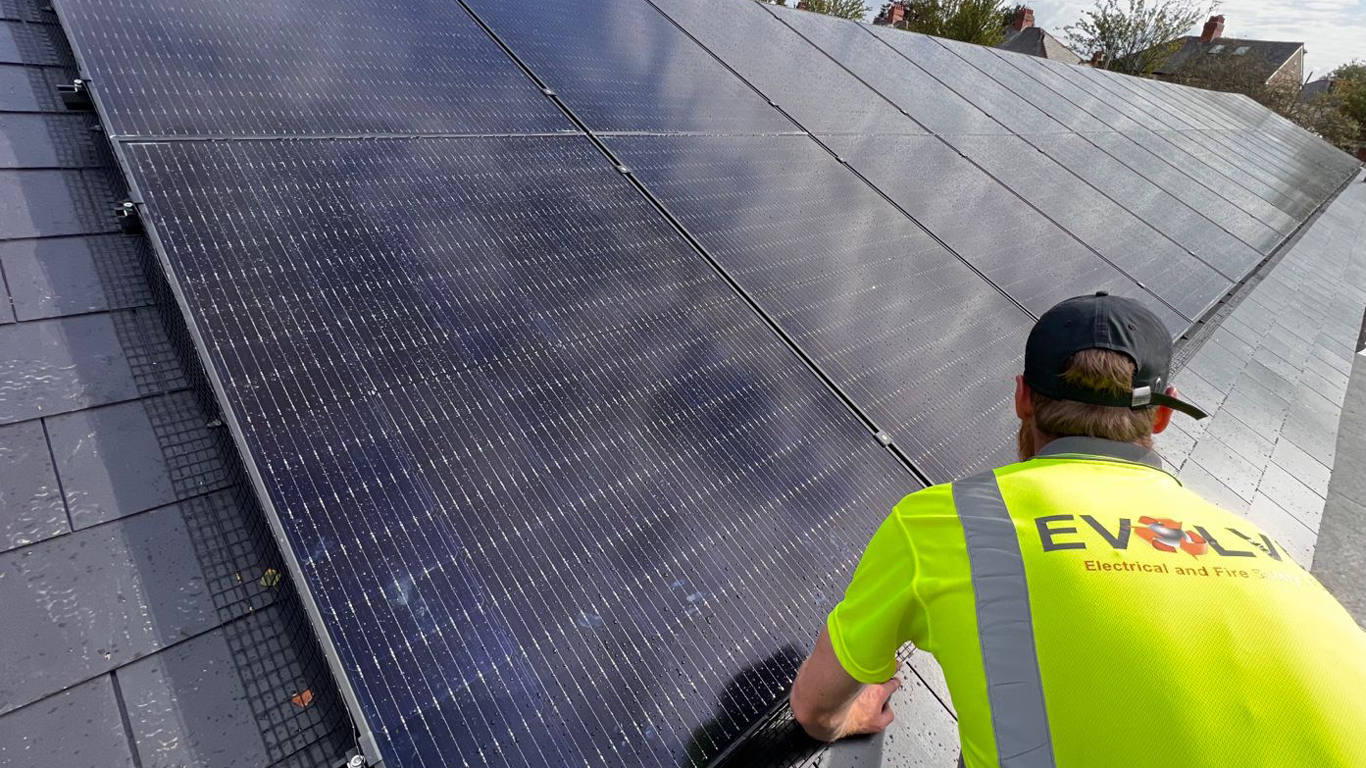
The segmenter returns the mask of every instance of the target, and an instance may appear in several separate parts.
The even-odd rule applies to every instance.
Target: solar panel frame
[[[745,410],[746,414],[788,413],[776,433],[769,426],[767,435],[751,430],[736,431],[732,427],[725,434],[743,450],[727,455],[712,454],[723,461],[692,476],[704,478],[703,485],[695,488],[669,480],[669,488],[688,488],[695,495],[702,487],[714,487],[738,471],[760,469],[776,493],[763,516],[750,521],[745,536],[721,535],[729,545],[756,547],[737,560],[739,564],[759,563],[765,553],[780,552],[786,559],[780,567],[785,574],[799,573],[803,567],[814,569],[817,580],[789,579],[783,583],[801,592],[774,598],[791,615],[778,623],[791,635],[782,647],[775,643],[759,643],[770,656],[726,656],[719,659],[694,654],[691,658],[698,663],[724,666],[724,674],[689,674],[689,686],[696,690],[712,690],[719,696],[726,683],[723,678],[744,664],[768,665],[770,685],[764,691],[755,691],[748,702],[723,702],[721,714],[701,711],[694,706],[701,699],[671,701],[652,710],[641,699],[640,710],[627,700],[618,705],[588,695],[578,702],[577,715],[564,710],[569,694],[561,692],[553,716],[527,702],[544,702],[540,695],[525,689],[530,671],[571,663],[561,658],[556,662],[547,657],[537,664],[504,672],[504,694],[495,691],[482,700],[504,724],[476,729],[471,722],[442,732],[439,722],[422,725],[421,709],[387,709],[388,724],[413,722],[413,726],[386,732],[382,727],[374,732],[383,756],[408,756],[397,764],[425,765],[415,755],[447,754],[462,743],[471,749],[469,741],[482,733],[485,739],[526,720],[535,709],[538,725],[532,730],[522,729],[519,749],[549,749],[575,733],[606,733],[606,741],[595,742],[600,749],[610,749],[614,737],[612,730],[594,731],[583,718],[598,717],[599,711],[656,711],[659,717],[678,721],[669,727],[662,721],[644,723],[631,744],[614,753],[623,765],[654,765],[667,755],[676,757],[683,732],[705,724],[715,732],[700,735],[706,743],[687,747],[714,750],[720,746],[715,740],[732,737],[748,723],[742,721],[759,713],[780,694],[800,658],[790,646],[805,643],[810,627],[818,625],[822,612],[849,574],[856,553],[893,502],[918,485],[905,467],[873,439],[873,436],[710,271],[709,283],[725,301],[695,305],[690,314],[647,319],[658,335],[643,344],[634,340],[622,348],[621,343],[627,338],[610,330],[560,337],[559,345],[534,349],[529,359],[542,361],[531,368],[512,366],[513,358],[496,358],[499,363],[450,370],[443,376],[417,380],[375,380],[368,377],[381,374],[355,362],[359,358],[344,353],[331,357],[346,368],[328,375],[311,375],[317,389],[292,389],[291,398],[312,397],[307,409],[296,404],[280,412],[254,404],[238,410],[238,404],[261,396],[262,385],[242,378],[230,366],[217,366],[230,357],[220,353],[224,343],[233,343],[235,328],[217,332],[201,327],[204,349],[220,351],[208,357],[247,453],[256,458],[264,496],[274,502],[283,535],[300,555],[297,564],[303,574],[326,560],[334,570],[325,582],[371,585],[364,601],[357,601],[355,591],[350,594],[352,606],[364,602],[367,606],[382,596],[388,604],[385,615],[391,633],[401,626],[428,638],[433,619],[479,610],[496,620],[492,639],[498,642],[491,650],[475,649],[447,668],[474,674],[483,668],[481,681],[494,673],[487,665],[489,653],[507,655],[507,641],[498,638],[512,637],[524,642],[537,628],[544,612],[535,611],[538,606],[548,610],[559,604],[569,616],[575,631],[592,633],[614,625],[607,613],[589,613],[574,618],[566,602],[529,602],[535,615],[524,614],[514,621],[482,603],[454,604],[439,609],[429,601],[440,595],[481,594],[473,571],[444,561],[446,570],[460,571],[443,576],[450,583],[425,594],[416,585],[445,571],[422,558],[421,552],[430,552],[410,536],[422,527],[405,526],[402,515],[397,522],[383,510],[412,513],[411,521],[426,513],[430,522],[438,486],[448,488],[455,475],[449,475],[450,459],[457,455],[456,444],[464,445],[467,456],[472,448],[459,430],[450,431],[463,422],[478,422],[470,434],[491,446],[501,443],[502,450],[493,453],[481,448],[481,466],[504,464],[510,470],[522,467],[508,477],[522,477],[516,486],[502,485],[503,491],[541,492],[513,509],[541,510],[545,504],[586,488],[613,489],[610,483],[584,481],[557,491],[537,483],[534,469],[558,448],[582,438],[578,432],[572,441],[565,432],[571,425],[546,424],[546,430],[536,431],[535,415],[547,413],[547,397],[554,397],[557,403],[567,395],[566,386],[580,381],[578,403],[597,402],[597,395],[589,397],[581,391],[588,379],[608,393],[630,392],[625,383],[654,372],[650,366],[632,362],[632,352],[643,348],[655,356],[674,348],[663,339],[692,322],[696,311],[741,319],[738,332],[747,335],[740,347],[753,353],[755,350],[786,372],[784,380],[768,378],[758,385],[737,389],[735,378],[718,375],[718,347],[725,346],[714,334],[693,334],[708,350],[702,357],[687,356],[688,365],[701,365],[702,378],[676,393],[673,401],[686,411],[687,408],[706,407],[720,397],[750,392],[780,405],[779,409],[755,404]],[[386,213],[372,209],[367,202],[377,199],[375,194],[352,198],[366,203],[346,209],[341,191],[354,191],[356,182],[367,177],[339,147],[347,142],[290,142],[283,148],[276,142],[130,144],[123,148],[140,187],[150,191],[147,205],[153,228],[164,248],[169,267],[179,260],[208,257],[201,262],[219,278],[234,268],[235,261],[220,251],[230,246],[255,261],[246,274],[266,275],[278,284],[299,291],[298,272],[261,271],[272,259],[262,259],[262,248],[276,257],[304,232],[329,232],[306,216],[298,216],[300,208],[316,204],[326,219],[345,232],[331,232],[336,242],[354,242],[357,226],[376,224]],[[157,183],[155,173],[186,173],[195,171],[187,156],[216,154],[239,165],[248,181],[253,174],[274,174],[289,179],[289,185],[254,187],[251,197],[263,201],[273,197],[280,202],[271,205],[260,205],[245,217],[212,206],[195,207],[193,215],[187,215],[196,195],[204,197],[203,190],[185,191],[175,185]],[[364,145],[368,157],[378,151],[396,152],[405,163],[416,153],[432,162],[447,156],[438,152],[435,157],[412,149],[433,142],[550,142],[563,146],[565,142],[582,142],[584,157],[597,163],[598,189],[610,180],[622,195],[627,195],[644,222],[655,228],[660,237],[674,237],[642,197],[594,151],[586,140],[572,138],[506,137],[427,139],[354,140]],[[341,610],[333,601],[319,605],[318,616],[331,617],[328,624],[340,656],[353,681],[383,681],[385,686],[412,679],[400,671],[400,660],[411,659],[429,670],[441,663],[422,648],[422,639],[397,656],[371,652],[370,657],[359,655],[346,646],[348,634],[337,632],[338,626],[349,629],[349,637],[362,636],[368,623],[358,616],[355,622],[338,621],[333,611]],[[291,534],[289,509],[278,503],[282,496],[317,499],[315,503],[334,508],[339,505],[374,511],[354,519],[372,527],[337,535],[330,542],[324,531],[311,547]],[[697,616],[696,604],[707,596],[691,598],[700,593],[725,594],[725,585],[734,582],[734,577],[723,583],[714,580],[721,571],[733,572],[735,563],[712,562],[711,572],[701,564],[709,561],[703,552],[700,559],[678,567],[689,575],[682,585],[663,586],[661,593],[678,602],[676,610],[685,616]],[[448,217],[444,222],[420,213],[421,197],[449,193],[452,189],[470,190],[449,169],[426,167],[428,175],[408,181],[415,194],[403,197],[425,227],[451,228],[460,217]],[[401,535],[407,560],[365,565],[349,558],[343,567],[327,551],[334,551],[339,542],[370,542],[378,553]],[[299,194],[312,182],[308,164],[282,165],[287,156],[330,153],[343,185],[329,194]],[[598,438],[596,453],[614,445],[635,444],[655,431],[620,428],[599,411],[591,422],[578,422]],[[493,518],[448,518],[434,529],[446,544],[453,547],[459,540],[484,542],[478,548],[466,548],[468,558],[482,552],[497,536],[480,535],[473,527],[459,538],[449,525],[491,525]],[[705,455],[715,439],[699,437],[667,445],[653,440],[654,449],[616,454],[629,464],[646,466],[687,446],[699,446]],[[563,348],[576,342],[607,345],[597,359],[617,368],[611,374],[563,355]],[[581,198],[589,194],[579,176],[573,187],[562,187],[540,199],[554,214],[564,216],[567,198]],[[490,766],[536,763],[536,755],[505,753],[485,743],[485,751],[467,753],[482,755]],[[173,272],[187,309],[201,303],[203,284],[192,274]],[[428,694],[435,696],[433,706],[457,700],[455,694],[441,694],[439,687],[418,687],[398,698],[383,699],[392,705],[394,702],[422,702]],[[332,252],[359,279],[378,279],[379,274],[357,266],[354,254],[373,251],[375,244],[360,238],[359,250],[343,257],[341,252]],[[669,689],[664,683],[676,674],[664,658],[657,659],[658,685],[640,684],[635,690],[664,692],[659,695],[668,697]],[[703,510],[694,502],[688,515],[677,519],[688,522],[680,530],[689,537],[716,530],[697,523]],[[726,506],[724,519],[734,525],[736,508],[756,509],[756,497],[753,488]],[[186,224],[229,228],[240,238],[189,236]],[[294,235],[275,235],[277,228],[264,228],[260,221],[287,216],[299,225]],[[438,422],[409,421],[411,414],[447,413],[450,408],[461,408],[462,419],[443,418]],[[529,161],[523,156],[507,164],[525,174],[533,174],[548,164]],[[739,626],[719,629],[708,624],[705,632],[722,632],[725,638],[748,637],[756,630],[750,625],[749,634]],[[313,455],[316,472],[280,471],[291,459],[308,463]],[[310,305],[298,295],[287,310],[295,319]],[[383,445],[403,444],[413,451],[406,456],[384,451]],[[363,658],[371,658],[375,667],[366,675],[354,664]],[[155,165],[148,160],[152,155],[176,156],[175,162]],[[265,448],[266,440],[253,440],[261,435],[274,435],[280,450]],[[357,703],[373,717],[378,711],[363,695]],[[570,563],[579,561],[566,555],[548,557],[542,562]],[[687,270],[708,269],[689,252]],[[820,445],[798,437],[820,429]],[[650,496],[638,496],[627,507],[649,506]],[[570,588],[575,582],[562,574],[550,582]],[[359,477],[389,478],[389,483],[357,483]],[[725,647],[721,637],[708,636],[707,648]],[[623,597],[616,604],[638,606],[649,602]],[[596,680],[618,686],[622,678],[600,675]],[[377,143],[392,142],[403,146],[392,150],[377,149]],[[439,238],[423,237],[416,242],[445,245]],[[417,739],[423,744],[396,744],[395,739]],[[420,443],[403,442],[408,434],[422,437]],[[469,403],[492,403],[495,407],[480,410]],[[486,399],[490,392],[504,394],[496,403]],[[358,324],[350,321],[337,330],[353,330]],[[209,200],[223,191],[221,185],[208,193]],[[244,417],[251,413],[264,414],[250,423]],[[646,658],[639,647],[629,658]],[[657,416],[672,412],[656,404]],[[810,499],[805,505],[792,503],[795,497]],[[597,216],[607,207],[594,205],[591,209]],[[272,357],[276,361],[289,354],[278,350]],[[338,287],[329,297],[341,296],[347,291]],[[573,541],[563,534],[548,541]],[[758,535],[757,530],[769,525],[770,534]],[[288,327],[281,321],[272,326],[272,331]],[[488,586],[487,590],[508,589],[506,581],[498,587]],[[412,606],[402,615],[395,605]],[[480,574],[505,572],[482,568]],[[443,424],[445,437],[433,430]],[[554,217],[532,217],[541,221],[553,221]],[[706,386],[696,387],[709,381],[713,384],[710,393]],[[238,357],[240,365],[250,365],[246,358]],[[408,264],[403,274],[411,274],[413,264]],[[727,600],[738,598],[743,592],[730,594]],[[593,678],[581,681],[583,685],[595,684]],[[674,248],[689,250],[677,240]],[[512,376],[493,382],[489,377]],[[537,321],[538,330],[544,330],[544,323]],[[348,331],[337,338],[351,338]],[[697,591],[697,584],[711,589]],[[632,325],[633,335],[642,329]],[[292,484],[307,483],[307,489]],[[613,228],[621,232],[621,221]],[[242,389],[234,381],[246,382]]]

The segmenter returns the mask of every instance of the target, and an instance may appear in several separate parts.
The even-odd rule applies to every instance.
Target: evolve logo
[[[1135,533],[1159,551],[1170,552],[1182,551],[1195,556],[1205,555],[1209,548],[1207,540],[1198,533],[1183,530],[1181,523],[1167,518],[1155,518],[1144,516],[1139,518],[1138,523],[1142,526]]]
[[[1114,550],[1127,550],[1134,535],[1159,551],[1171,553],[1182,552],[1197,557],[1211,553],[1223,557],[1255,557],[1259,555],[1279,561],[1282,557],[1275,544],[1264,534],[1258,533],[1255,537],[1231,527],[1225,529],[1229,535],[1219,534],[1224,537],[1222,542],[1205,527],[1197,525],[1187,531],[1181,522],[1166,518],[1143,516],[1136,521],[1126,518],[1118,519],[1117,530],[1111,530],[1091,515],[1050,515],[1036,518],[1035,522],[1043,551],[1089,549],[1088,542],[1080,540],[1078,522],[1084,523]],[[1241,549],[1231,543],[1235,538],[1244,542],[1252,549]]]

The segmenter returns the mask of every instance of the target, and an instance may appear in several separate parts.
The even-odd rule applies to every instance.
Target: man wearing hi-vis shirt
[[[1159,319],[1135,301],[1100,293],[1064,301],[1041,317],[1027,340],[1024,374],[1015,383],[1021,463],[911,494],[899,503],[870,542],[842,601],[835,607],[791,691],[792,712],[809,734],[824,740],[880,731],[894,718],[886,700],[896,688],[896,650],[907,641],[933,654],[941,664],[958,717],[963,763],[969,768],[1074,768],[1085,766],[1192,768],[1197,766],[1342,768],[1366,766],[1366,636],[1336,600],[1257,526],[1198,497],[1165,471],[1151,444],[1177,410],[1199,419],[1205,415],[1166,385],[1173,344]]]

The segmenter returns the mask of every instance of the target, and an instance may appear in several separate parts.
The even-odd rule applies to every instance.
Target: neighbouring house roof
[[[1269,79],[1305,46],[1303,42],[1272,41],[1219,37],[1207,42],[1196,36],[1188,36],[1180,41],[1180,45],[1168,59],[1153,71],[1158,75],[1173,76],[1188,71],[1207,56],[1245,57],[1249,66],[1258,68],[1264,81]]]
[[[1036,27],[1029,27],[1022,30],[1007,29],[1005,40],[995,47],[1000,49],[1020,53],[1070,64],[1081,64],[1083,59],[1046,30]]]
[[[1301,91],[1299,99],[1300,103],[1306,103],[1318,96],[1326,94],[1332,91],[1334,84],[1334,78],[1330,77],[1323,77],[1305,84]]]

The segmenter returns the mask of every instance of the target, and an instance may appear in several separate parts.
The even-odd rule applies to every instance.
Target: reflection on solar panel
[[[689,747],[710,755],[778,697],[806,643],[883,511],[916,485],[912,478],[582,138],[527,138],[132,144],[129,159],[215,363],[295,552],[386,756],[403,765],[667,764]],[[749,665],[767,665],[762,687],[713,711],[732,675]]]
[[[1013,441],[1010,380],[1020,368],[1027,315],[884,200],[813,141],[804,137],[656,137],[610,137],[608,144],[753,297],[879,426],[891,434],[931,480],[946,481],[1005,458]]]
[[[395,766],[702,765],[779,699],[871,530],[904,492],[1004,460],[1010,439],[1009,385],[1031,317],[1068,296],[1101,289],[1144,300],[1178,336],[1279,245],[1354,169],[1349,158],[1247,101],[736,0],[398,0],[385,4],[304,0],[58,0],[58,7],[244,451],[291,554],[370,757]]]

